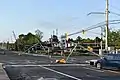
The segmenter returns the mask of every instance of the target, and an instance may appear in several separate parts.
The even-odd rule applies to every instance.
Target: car
[[[100,59],[95,62],[95,64],[94,64],[97,69],[101,69],[105,67],[106,68],[116,68],[120,69],[120,54],[107,54],[105,55]]]
[[[95,66],[95,65],[98,60],[97,59],[93,59],[93,60],[86,61],[86,63],[88,63],[93,66]]]

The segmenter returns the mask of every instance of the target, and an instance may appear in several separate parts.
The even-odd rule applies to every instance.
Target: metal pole
[[[56,36],[58,36],[58,29],[56,29]]]
[[[66,63],[67,62],[69,58],[72,54],[75,49],[76,49],[77,45],[76,43],[74,47],[66,59]]]
[[[105,45],[105,49],[108,50],[108,33],[109,21],[108,23],[109,17],[109,9],[108,11],[109,7],[109,0],[106,0],[106,13],[105,11],[106,15],[106,31],[105,29],[106,33],[105,31],[106,35],[106,38],[105,41],[106,39],[105,43],[106,41]]]
[[[103,27],[101,27],[101,56],[103,55],[103,51],[102,48],[103,50],[102,44],[103,46],[103,40],[102,42],[103,38]]]
[[[55,35],[55,31],[53,29],[53,35]]]

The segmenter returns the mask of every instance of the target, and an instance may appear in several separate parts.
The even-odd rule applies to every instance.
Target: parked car
[[[93,66],[95,66],[96,62],[100,59],[93,59],[95,60],[90,60],[85,62],[88,63]]]
[[[120,54],[107,54],[105,55],[100,59],[95,62],[95,64],[94,64],[97,69],[102,69],[104,67],[108,68],[106,67],[114,68],[112,67],[120,69]]]

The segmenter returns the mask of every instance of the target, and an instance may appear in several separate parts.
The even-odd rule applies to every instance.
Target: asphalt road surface
[[[55,64],[53,63],[55,59],[56,58],[50,58],[43,56],[36,57],[32,56],[22,55],[23,56],[18,56],[17,54],[10,51],[6,51],[6,55],[0,54],[0,63],[4,63],[4,66],[3,66],[6,71],[8,75],[11,80],[120,80],[120,71],[110,70],[105,70],[107,69],[101,70],[97,70],[96,68],[92,67],[87,64],[83,64],[84,61],[90,59],[94,59],[92,57],[86,58],[88,57],[73,57],[69,60],[73,60],[71,62],[73,61],[73,64]],[[81,61],[83,61],[82,63],[78,63]],[[76,64],[74,63],[75,62],[80,64]]]

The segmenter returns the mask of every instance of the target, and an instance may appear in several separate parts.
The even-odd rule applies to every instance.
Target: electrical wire
[[[109,5],[110,7],[119,11],[120,11],[120,9],[110,4]],[[115,15],[120,16],[120,14],[115,12],[110,11],[110,13],[114,14]]]
[[[120,11],[120,9],[112,5],[109,6],[112,7],[112,8],[117,10]]]
[[[89,27],[80,31],[73,33],[67,35],[70,36],[78,34],[83,32],[84,30],[84,32],[87,31],[101,27],[104,27],[106,24],[105,20],[104,22],[101,22],[95,25]],[[120,20],[109,20],[109,24],[119,24],[120,22]],[[64,36],[63,36],[64,38],[66,37]]]
[[[114,14],[115,15],[120,16],[120,14],[113,12],[110,11],[110,13]]]
[[[89,32],[97,35],[101,35],[102,34],[91,31],[87,31]]]

